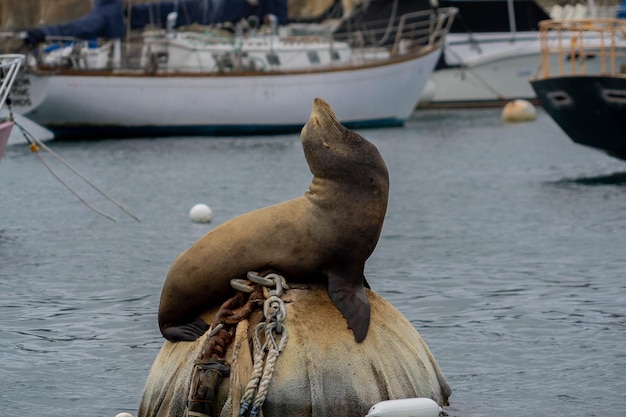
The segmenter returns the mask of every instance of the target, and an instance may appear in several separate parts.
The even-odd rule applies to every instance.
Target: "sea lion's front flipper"
[[[203,335],[208,330],[210,326],[201,319],[197,317],[195,320],[187,323],[173,325],[165,324],[160,324],[160,329],[163,336],[168,340],[173,342],[184,341],[194,341]]]
[[[370,306],[363,285],[363,279],[352,280],[336,272],[332,271],[328,273],[328,291],[331,299],[347,321],[349,327],[354,333],[356,342],[360,343],[364,340],[367,334],[370,320]]]

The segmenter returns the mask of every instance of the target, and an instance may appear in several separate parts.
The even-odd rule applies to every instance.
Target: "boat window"
[[[341,58],[339,52],[335,50],[332,50],[331,53],[331,59],[334,61],[339,61]]]
[[[266,56],[266,58],[269,64],[273,66],[279,66],[280,64],[280,60],[278,55],[274,53],[268,53]]]
[[[602,94],[607,102],[618,103],[622,104],[626,103],[626,92],[622,90],[612,89],[603,89]]]
[[[318,53],[315,51],[309,51],[307,52],[308,58],[310,63],[314,64],[318,64],[320,63],[320,59]]]
[[[554,92],[548,93],[548,95],[547,95],[549,99],[555,107],[559,107],[572,104],[573,102],[572,98],[564,91],[556,91]]]
[[[223,72],[229,70],[233,70],[235,66],[232,57],[230,53],[224,53],[220,54],[212,54],[217,67],[219,72]]]

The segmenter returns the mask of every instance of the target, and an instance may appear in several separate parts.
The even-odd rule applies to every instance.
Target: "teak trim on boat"
[[[540,79],[566,75],[566,65],[569,64],[571,75],[586,75],[585,61],[593,57],[599,57],[601,66],[600,74],[616,76],[624,72],[624,68],[617,68],[616,62],[618,57],[626,57],[626,44],[623,39],[626,34],[626,20],[613,18],[597,18],[591,19],[545,20],[539,23],[540,33],[541,66]],[[556,73],[552,73],[550,60],[552,56],[557,56],[558,68]],[[564,41],[564,32],[568,33],[568,41]]]

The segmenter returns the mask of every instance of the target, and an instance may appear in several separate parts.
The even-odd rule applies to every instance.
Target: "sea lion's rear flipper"
[[[184,341],[194,341],[203,335],[208,330],[210,326],[201,319],[197,317],[195,320],[187,323],[172,325],[164,324],[160,325],[160,329],[163,336],[168,340],[173,342]]]
[[[356,342],[360,343],[364,340],[367,334],[370,320],[370,306],[362,283],[364,279],[360,278],[355,282],[348,277],[339,274],[339,273],[331,271],[328,275],[328,291],[331,299],[347,321],[349,327],[354,333]]]

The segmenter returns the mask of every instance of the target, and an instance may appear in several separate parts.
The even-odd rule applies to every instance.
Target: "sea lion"
[[[387,167],[376,147],[356,133],[341,125],[329,104],[320,98],[315,98],[309,119],[301,131],[303,150],[313,178],[308,190],[301,197],[244,214],[222,224],[206,234],[174,260],[163,286],[158,314],[159,330],[169,341],[193,341],[207,330],[207,324],[198,317],[201,313],[220,304],[234,293],[229,281],[234,278],[244,278],[248,271],[278,271],[292,281],[315,282],[327,282],[330,298],[343,315],[359,343],[366,337],[370,319],[370,306],[364,290],[364,264],[373,251],[380,235],[387,206],[389,183]]]

